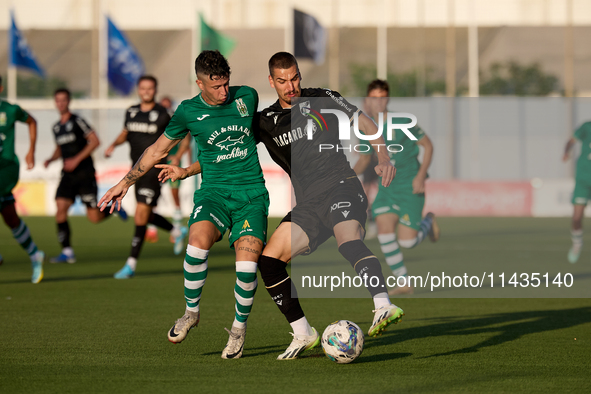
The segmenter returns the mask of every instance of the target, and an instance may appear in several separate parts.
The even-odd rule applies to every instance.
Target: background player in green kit
[[[37,132],[37,123],[33,117],[16,105],[0,100],[0,211],[5,222],[12,231],[14,238],[28,254],[31,260],[33,270],[32,283],[39,283],[43,277],[43,270],[44,252],[40,251],[32,239],[28,227],[18,215],[15,208],[15,201],[12,191],[18,182],[19,176],[19,161],[15,151],[15,122],[19,121],[29,124],[30,147],[25,159],[29,170],[33,168],[35,163],[35,148]],[[0,92],[3,91],[2,81],[0,77]],[[0,264],[4,261],[0,255]]]
[[[407,272],[400,247],[412,248],[421,243],[427,234],[434,243],[439,238],[439,230],[433,214],[429,212],[423,219],[422,214],[425,201],[425,181],[427,177],[427,171],[431,162],[433,151],[433,147],[430,139],[420,127],[416,126],[408,130],[416,137],[417,141],[412,140],[398,128],[393,131],[393,140],[388,140],[385,128],[383,135],[387,145],[392,144],[398,144],[402,146],[402,151],[395,153],[389,153],[393,164],[397,169],[396,176],[389,187],[383,187],[380,183],[378,193],[372,205],[372,212],[378,227],[378,238],[387,263],[396,277],[406,276]],[[386,81],[374,80],[368,85],[367,96],[365,103],[365,112],[377,122],[380,113],[387,113],[389,87]],[[367,153],[361,155],[354,169],[357,174],[361,174],[368,165],[373,154],[373,148],[367,144]],[[412,293],[412,286],[408,285],[389,290],[390,295]],[[425,150],[422,163],[418,162],[419,145],[423,146]],[[392,123],[407,123],[407,119],[398,119],[394,118]],[[384,115],[384,127],[387,119]]]
[[[582,222],[586,205],[591,198],[591,122],[585,122],[575,131],[574,136],[570,138],[566,145],[564,154],[563,161],[567,161],[569,157],[570,151],[578,139],[582,144],[581,152],[578,159],[576,168],[575,185],[572,201],[574,207],[571,232],[572,244],[567,256],[570,263],[577,263],[583,246],[583,237]]]
[[[98,205],[113,201],[121,202],[128,189],[140,177],[167,155],[171,148],[178,143],[190,132],[199,147],[199,160],[186,169],[163,164],[156,166],[163,169],[160,175],[160,181],[181,179],[202,172],[202,187],[194,193],[195,206],[189,220],[189,238],[184,265],[186,312],[168,332],[168,340],[175,343],[183,341],[189,330],[199,323],[199,305],[202,289],[207,276],[207,262],[209,250],[215,242],[221,240],[226,231],[230,231],[229,241],[236,254],[235,317],[228,342],[222,354],[222,358],[239,358],[242,354],[246,330],[246,322],[251,310],[257,285],[257,261],[265,242],[269,199],[258,158],[255,139],[252,130],[252,120],[258,106],[258,96],[255,90],[247,86],[229,87],[230,69],[226,59],[217,51],[204,51],[197,58],[195,64],[198,85],[202,93],[180,104],[164,133],[153,145],[149,147],[126,177],[104,195]]]

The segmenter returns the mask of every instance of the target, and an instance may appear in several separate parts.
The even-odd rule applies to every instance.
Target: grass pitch
[[[394,301],[407,312],[401,323],[377,338],[367,338],[362,356],[350,365],[333,364],[317,349],[305,353],[301,359],[281,362],[274,360],[291,341],[290,328],[265,291],[261,279],[249,325],[243,359],[223,361],[220,356],[228,337],[223,328],[231,326],[234,312],[234,257],[225,240],[215,245],[210,255],[208,279],[203,292],[201,324],[178,346],[167,342],[167,331],[184,312],[182,258],[172,254],[172,246],[163,232],[157,244],[145,244],[135,279],[118,281],[111,277],[123,264],[129,251],[133,225],[114,218],[95,226],[83,218],[72,218],[71,225],[77,264],[45,265],[45,280],[36,286],[30,283],[30,263],[5,226],[0,226],[0,251],[5,261],[0,268],[0,391],[4,393],[59,392],[236,392],[322,393],[329,392],[591,392],[591,299],[437,299],[406,298]],[[565,263],[569,242],[568,219],[477,219],[444,218],[439,220],[444,234],[438,245],[425,244],[404,254],[410,271],[429,260],[469,266],[477,263],[475,256],[492,259],[496,250],[503,259],[514,259],[534,266],[542,259],[554,261],[563,271],[576,268],[575,280],[591,276],[589,246],[576,267]],[[358,323],[366,333],[373,317],[370,299],[301,299],[309,321],[321,332],[332,321],[345,318]],[[37,243],[50,257],[59,253],[53,218],[25,218]],[[369,247],[381,256],[376,241],[369,241]],[[591,246],[591,233],[584,241]]]

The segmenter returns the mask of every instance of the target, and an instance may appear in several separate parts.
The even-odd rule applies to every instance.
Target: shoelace
[[[295,340],[300,342],[304,342],[305,340],[305,338],[302,338],[291,332],[289,333],[292,335],[293,339],[292,341]],[[290,346],[291,348],[291,345]]]
[[[175,325],[177,325],[181,322],[186,321],[184,322],[188,322],[189,319],[189,315],[185,315],[187,314],[184,315],[180,318],[176,320]]]
[[[236,333],[234,333],[230,330],[228,330],[225,326],[224,328],[232,338],[237,340],[238,339],[242,336],[241,335]]]

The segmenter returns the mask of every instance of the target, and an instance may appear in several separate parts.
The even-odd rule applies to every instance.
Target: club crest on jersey
[[[246,105],[241,98],[237,98],[239,99],[236,99],[236,105],[241,117],[244,117],[249,116],[248,109]]]
[[[244,140],[244,135],[239,138],[235,139],[233,139],[229,136],[225,139],[215,144],[221,149],[224,150],[229,150],[229,148],[234,146],[235,145],[244,143],[243,138]]]
[[[65,128],[67,132],[71,132],[73,128],[73,125],[71,121],[68,121],[65,126]]]
[[[0,112],[0,126],[6,126],[7,120],[7,116],[5,112]]]
[[[149,120],[150,122],[154,122],[158,119],[159,115],[158,111],[152,110],[154,111],[150,111],[149,116]]]
[[[310,113],[310,101],[304,101],[306,102],[299,103],[299,105],[300,111],[303,116],[308,116]]]

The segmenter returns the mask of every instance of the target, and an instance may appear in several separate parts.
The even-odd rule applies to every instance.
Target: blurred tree
[[[505,63],[494,63],[490,65],[488,72],[481,74],[480,95],[505,95],[528,96],[545,96],[557,90],[558,78],[553,75],[545,73],[537,63],[526,65],[521,65],[514,61],[510,61]]]
[[[17,97],[38,98],[45,98],[52,97],[55,90],[59,88],[68,87],[67,82],[59,78],[53,77],[48,77],[44,79],[36,76],[27,76],[17,75]],[[0,96],[5,99],[7,96],[7,77],[2,78],[4,90]],[[72,91],[72,98],[81,98],[87,95],[83,92]]]
[[[376,78],[376,68],[374,65],[352,64],[348,67],[350,68],[351,82],[343,87],[341,94],[346,95],[359,96],[361,97],[366,95],[367,85]],[[390,86],[390,96],[395,97],[412,97],[416,96],[417,77],[418,73],[415,69],[404,73],[394,73],[388,72],[387,79]],[[432,79],[433,69],[429,67],[426,71],[425,92],[428,97],[436,93],[445,94],[445,81],[442,79]]]

